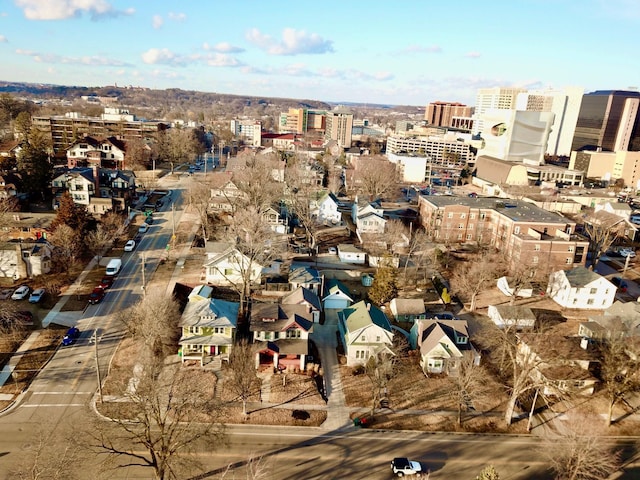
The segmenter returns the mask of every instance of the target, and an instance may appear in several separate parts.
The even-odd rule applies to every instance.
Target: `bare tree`
[[[68,272],[71,267],[75,262],[82,251],[81,240],[74,229],[65,224],[61,224],[56,229],[48,238],[49,241],[53,247],[53,259],[54,263],[61,271]]]
[[[243,339],[234,345],[230,355],[228,368],[226,371],[224,386],[228,385],[235,394],[241,399],[243,407],[243,415],[247,415],[247,402],[249,398],[259,392],[261,387],[261,382],[256,373],[256,365],[255,360],[256,350],[254,345]]]
[[[89,447],[98,453],[107,454],[104,468],[116,468],[122,460],[151,468],[156,480],[184,478],[187,473],[192,474],[202,469],[195,454],[196,449],[214,450],[224,441],[224,427],[214,422],[220,409],[213,397],[212,372],[182,368],[179,362],[168,365],[152,356],[147,356],[137,367],[133,382],[125,379],[113,389],[121,396],[123,401],[117,403],[118,409],[112,413],[108,423],[97,423],[90,433]]]
[[[288,166],[285,173],[286,189],[286,201],[288,206],[291,211],[297,218],[305,229],[307,242],[311,242],[314,233],[316,229],[316,223],[315,214],[311,203],[314,198],[317,199],[322,195],[315,183],[315,172],[299,162],[296,162],[293,166]]]
[[[211,197],[211,184],[205,181],[203,182],[193,182],[187,192],[187,202],[190,208],[197,213],[200,222],[202,239],[206,242],[210,237],[210,213],[209,213]]]
[[[243,200],[243,207],[250,207],[260,213],[272,206],[274,202],[278,201],[282,198],[284,189],[284,179],[280,175],[281,170],[284,166],[282,162],[275,157],[271,156],[260,156],[253,154],[246,155],[246,167],[235,172],[233,176],[233,182],[245,196],[237,198]]]
[[[640,389],[640,359],[637,351],[630,351],[631,343],[621,335],[613,335],[602,343],[600,347],[602,358],[600,373],[603,390],[608,402],[606,426],[611,426],[614,407],[619,403],[625,402],[625,396]]]
[[[380,198],[391,192],[397,187],[399,177],[396,169],[396,165],[381,157],[359,157],[357,167],[355,173],[355,180],[358,191],[365,195],[372,200]]]
[[[114,241],[115,237],[114,232],[102,224],[98,224],[95,230],[88,233],[85,240],[86,245],[89,251],[94,255],[100,258],[107,247]]]
[[[484,290],[503,274],[503,267],[497,260],[497,256],[492,254],[480,254],[478,258],[470,265],[466,262],[460,265],[456,270],[451,278],[452,289],[469,302],[469,311],[474,312],[476,308],[477,295]]]
[[[11,223],[13,211],[14,212],[18,211],[19,206],[16,198],[12,197],[6,198],[0,198],[0,229],[6,226]]]
[[[590,241],[589,246],[589,251],[592,260],[592,264],[596,265],[599,259],[611,246],[617,239],[624,236],[625,225],[624,221],[617,216],[604,211],[599,211],[585,218],[584,230]]]
[[[409,243],[407,249],[407,255],[404,267],[403,275],[405,278],[405,282],[407,279],[407,268],[414,258],[420,258],[419,252],[427,252],[428,233],[423,229],[417,228],[412,230],[409,239]],[[418,260],[417,268],[425,266],[423,261]]]
[[[457,406],[457,422],[458,426],[462,425],[463,412],[472,407],[473,401],[481,396],[487,391],[487,381],[488,377],[486,372],[482,366],[475,365],[473,356],[467,355],[460,360],[455,373],[456,374],[448,376],[451,383],[451,395]]]
[[[601,437],[606,427],[594,417],[587,418],[580,414],[570,414],[568,421],[563,422],[562,432],[548,436],[541,450],[542,455],[548,460],[551,468],[556,474],[555,478],[559,480],[605,480],[620,467],[620,452],[613,449],[611,445]]]
[[[385,351],[369,357],[364,367],[366,375],[370,382],[371,387],[372,399],[370,414],[371,418],[374,418],[376,409],[381,399],[385,396],[390,379],[393,377],[397,366],[397,356],[390,352]]]

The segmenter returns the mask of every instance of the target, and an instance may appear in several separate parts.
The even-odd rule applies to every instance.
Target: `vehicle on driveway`
[[[131,252],[135,250],[136,244],[135,240],[128,240],[124,246],[124,251],[127,252]]]
[[[423,471],[420,463],[416,461],[412,461],[405,457],[397,457],[392,460],[391,465],[391,469],[393,473],[399,477],[402,477],[406,475],[414,475],[421,476]]]
[[[45,289],[43,288],[38,288],[33,291],[29,297],[29,303],[38,303],[41,301],[45,294]]]
[[[104,276],[96,288],[100,288],[105,290],[111,287],[113,283],[115,278],[112,276]]]
[[[619,250],[620,255],[623,257],[635,258],[636,254],[634,250],[630,248],[623,248]]]
[[[337,248],[335,247],[329,247],[328,249],[328,253],[331,254],[332,254],[336,255],[337,253]]]
[[[105,295],[105,290],[101,288],[97,287],[96,287],[91,293],[88,300],[90,304],[96,304],[100,303],[103,299]]]
[[[25,285],[22,285],[15,290],[11,296],[12,301],[13,300],[20,300],[25,299],[29,295],[30,291],[29,287]]]
[[[0,300],[5,300],[10,298],[13,292],[13,290],[11,289],[2,289],[4,290],[0,290]]]
[[[76,327],[72,327],[67,330],[67,331],[64,337],[63,336],[62,344],[63,346],[67,346],[73,344],[78,339],[80,335],[80,330]]]

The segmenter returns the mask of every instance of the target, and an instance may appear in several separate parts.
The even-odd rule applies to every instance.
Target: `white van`
[[[114,276],[118,274],[121,268],[122,264],[122,263],[121,259],[117,258],[115,259],[111,259],[107,265],[106,270],[106,275],[110,276]]]

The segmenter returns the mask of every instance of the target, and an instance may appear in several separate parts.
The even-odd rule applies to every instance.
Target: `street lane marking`
[[[32,392],[32,395],[91,395],[95,393],[96,392],[90,391],[92,392],[74,392],[56,391],[52,392],[42,391],[35,391],[37,392]]]

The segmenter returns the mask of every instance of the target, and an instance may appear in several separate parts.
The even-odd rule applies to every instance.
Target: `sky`
[[[581,86],[586,91],[636,88],[640,83],[640,0],[406,0],[400,3],[387,0],[325,0],[317,2],[279,0],[189,0],[185,1],[145,0],[0,0],[0,80],[95,87],[108,85],[171,88],[243,95],[376,104],[424,106],[433,101],[459,102],[474,106],[477,88],[504,86],[534,88]]]

